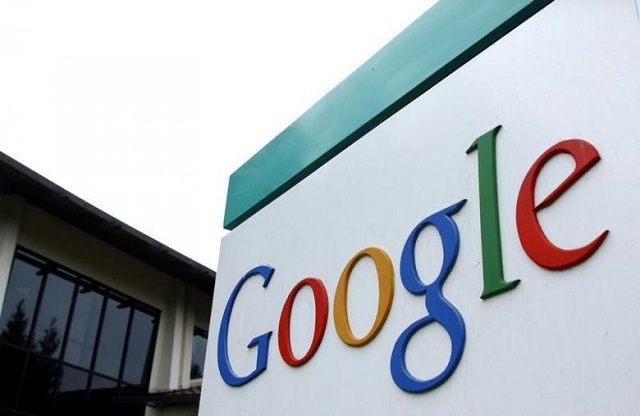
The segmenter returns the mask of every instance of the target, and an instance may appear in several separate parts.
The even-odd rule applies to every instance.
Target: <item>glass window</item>
[[[61,371],[58,392],[55,400],[54,415],[76,415],[85,414],[85,410],[87,399],[87,387],[89,376],[89,372],[65,365]]]
[[[91,365],[97,330],[99,323],[104,299],[103,295],[92,290],[90,284],[80,284],[76,300],[72,321],[70,327],[64,358],[66,362],[88,369]]]
[[[95,371],[108,376],[114,377],[118,377],[120,368],[129,319],[130,307],[126,304],[124,300],[108,299],[102,326],[96,360]]]
[[[111,415],[120,413],[114,408],[113,397],[117,396],[118,383],[114,380],[94,375],[91,382],[91,387],[89,397],[89,405],[87,414],[94,416]]]
[[[60,383],[58,391],[59,396],[61,394],[71,393],[87,389],[88,377],[88,372],[83,370],[77,369],[66,364],[61,370],[60,379]]]
[[[41,267],[35,266],[19,258],[15,258],[12,267],[0,318],[0,340],[16,346],[27,347],[31,324],[39,293],[42,279]]]
[[[196,327],[194,331],[192,347],[191,374],[191,379],[201,379],[203,376],[205,358],[207,341],[207,332],[201,329]]]
[[[32,342],[35,351],[47,357],[58,358],[64,333],[66,329],[67,321],[75,287],[75,283],[64,278],[54,272],[47,276],[44,290],[41,301]]]
[[[19,404],[18,409],[25,412],[38,415],[47,414],[51,407],[56,387],[57,376],[59,371],[59,365],[57,361],[31,354],[29,357],[21,389]]]
[[[142,416],[146,407],[120,404],[114,398],[133,388],[146,393],[160,312],[152,308],[76,273],[20,247],[15,255],[0,316],[0,413],[10,410],[23,414],[90,414],[97,416],[110,414]]]
[[[155,325],[155,317],[138,310],[134,313],[129,341],[127,351],[127,356],[124,369],[123,380],[128,383],[135,385],[139,385],[143,383],[143,376],[151,358],[152,350],[150,347]]]
[[[24,367],[26,362],[27,352],[16,347],[0,343],[0,367],[1,371],[0,380],[0,407],[10,408],[14,408],[17,402],[21,377],[24,372]]]

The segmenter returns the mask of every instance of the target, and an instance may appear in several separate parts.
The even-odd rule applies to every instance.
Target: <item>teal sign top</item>
[[[224,228],[231,230],[278,197],[371,130],[546,6],[554,0],[439,0],[437,3],[294,122],[230,176],[225,213]]]

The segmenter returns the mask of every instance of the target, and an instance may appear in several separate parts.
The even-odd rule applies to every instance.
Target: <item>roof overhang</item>
[[[102,211],[11,158],[0,151],[0,194],[17,194],[31,204],[61,219],[149,265],[173,277],[182,280],[208,294],[213,295],[216,272],[181,254]]]

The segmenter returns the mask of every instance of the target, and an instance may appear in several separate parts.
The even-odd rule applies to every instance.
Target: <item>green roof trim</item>
[[[553,1],[549,0],[440,0],[394,39],[320,100],[230,176],[224,220],[224,228],[231,230],[271,202],[406,105],[449,75]]]

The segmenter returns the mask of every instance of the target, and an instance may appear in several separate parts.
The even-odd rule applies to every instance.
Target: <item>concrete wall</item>
[[[22,201],[18,198],[7,196],[0,196],[0,308],[4,299],[14,252],[17,241],[22,210]]]

